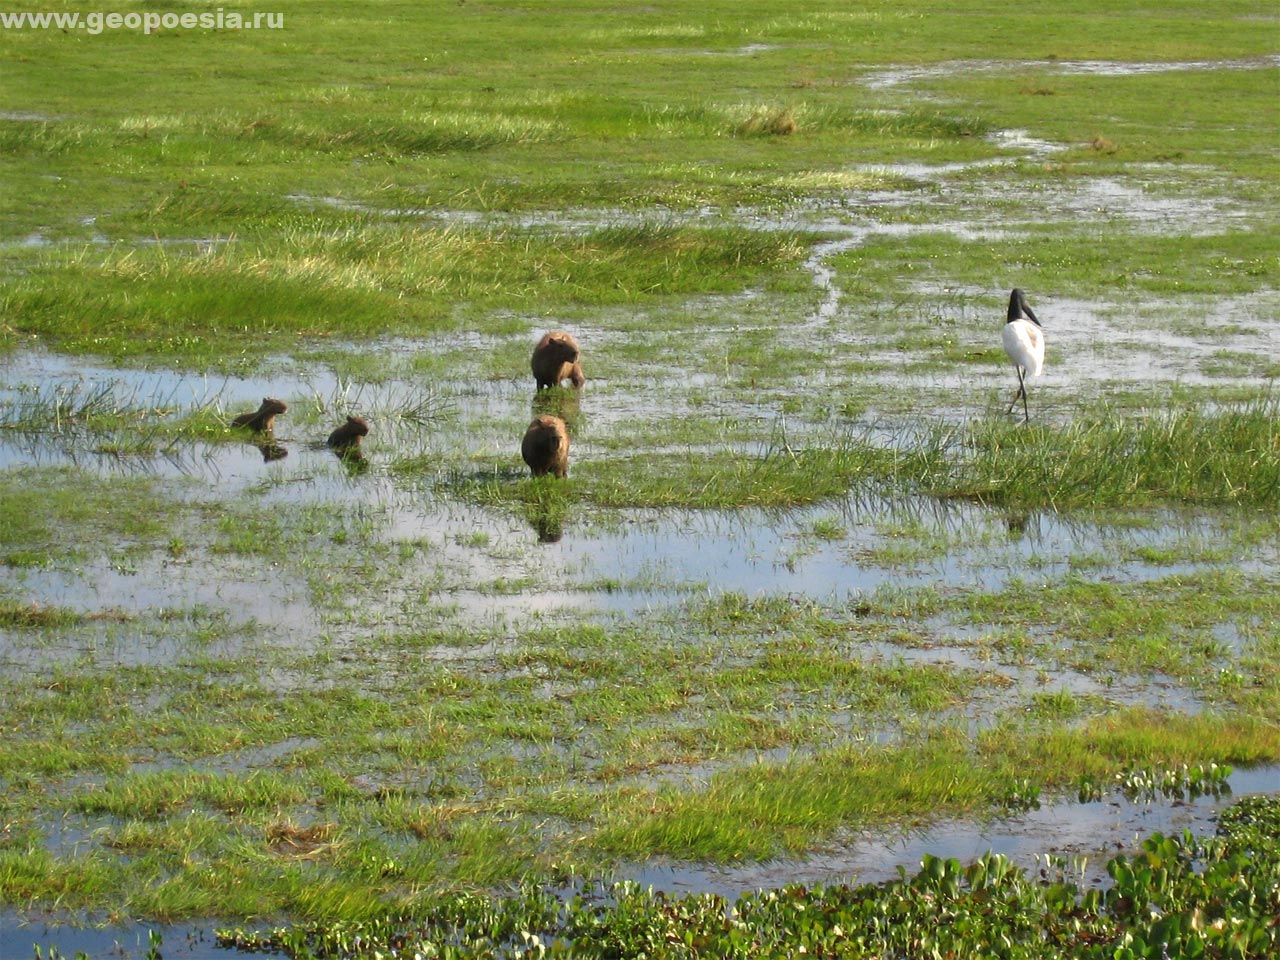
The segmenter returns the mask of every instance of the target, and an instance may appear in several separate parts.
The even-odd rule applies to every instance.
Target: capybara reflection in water
[[[264,439],[254,444],[262,454],[264,462],[270,463],[287,457],[288,453],[286,448],[272,439]]]
[[[524,436],[521,447],[522,456],[535,478],[550,473],[562,478],[566,476],[569,450],[569,437],[565,423],[559,417],[544,415],[533,418]]]
[[[531,360],[531,366],[538,390],[557,385],[568,378],[575,388],[581,388],[586,380],[579,362],[579,346],[572,335],[564,331],[553,331],[544,335],[534,349]]]
[[[256,432],[266,432],[272,430],[275,416],[287,412],[287,404],[279,399],[266,397],[256,412],[239,415],[232,420],[232,427],[247,427]]]

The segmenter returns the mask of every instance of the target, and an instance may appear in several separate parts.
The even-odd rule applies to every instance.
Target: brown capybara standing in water
[[[232,427],[247,427],[256,432],[266,432],[272,430],[275,416],[287,412],[287,404],[278,399],[266,397],[256,412],[237,416],[232,421]]]
[[[538,477],[551,473],[563,479],[567,473],[569,446],[569,435],[564,421],[557,417],[549,415],[540,415],[532,420],[523,438],[521,446],[522,457],[531,470],[533,476]]]
[[[534,349],[531,360],[531,368],[539,390],[558,385],[565,379],[569,379],[575,388],[580,388],[586,380],[579,362],[579,346],[572,335],[564,331],[553,331],[544,335]]]
[[[349,414],[345,423],[334,430],[327,439],[327,446],[341,450],[349,450],[358,449],[362,438],[369,433],[369,423],[365,418]]]

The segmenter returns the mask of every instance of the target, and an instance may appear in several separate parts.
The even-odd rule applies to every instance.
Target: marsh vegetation
[[[414,3],[283,2],[284,31],[6,31],[0,127],[0,921],[225,923],[227,944],[295,952],[580,950],[768,956],[798,942],[831,952],[858,925],[867,954],[960,949],[935,940],[939,903],[1019,957],[1048,930],[1068,955],[1147,956],[1196,938],[1206,956],[1263,956],[1277,941],[1264,888],[1237,883],[1242,864],[1274,881],[1276,848],[1240,819],[1275,817],[1265,800],[1239,806],[1226,840],[1208,837],[1231,788],[1280,792],[1280,366],[1275,8],[1252,0],[1151,5],[1075,0],[1051,12],[962,3],[655,3],[601,15],[593,5],[466,2],[425,17]],[[933,853],[879,874],[867,849],[951,824],[974,833],[1036,813],[1065,825],[1128,804],[1163,811],[1110,868],[1115,837],[1043,838],[1053,877],[998,851],[967,864]],[[1033,382],[1030,424],[1004,413],[1016,382],[998,340],[1010,287],[1027,289],[1049,340],[1045,375]],[[562,328],[580,343],[587,384],[535,391],[529,352],[545,332]],[[573,443],[568,477],[529,477],[519,441],[536,416],[563,420]],[[267,396],[283,402],[268,435],[231,426]],[[364,426],[356,457],[325,442],[350,416]],[[1189,923],[1160,925],[1130,908],[1143,897]],[[1186,796],[1203,805],[1194,836],[1175,820]],[[991,36],[1036,37],[1032,50],[992,50]]]

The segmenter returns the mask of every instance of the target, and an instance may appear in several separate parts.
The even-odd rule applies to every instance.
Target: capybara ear
[[[542,415],[534,418],[525,432],[521,445],[521,455],[535,478],[550,473],[562,478],[567,474],[569,439],[567,428],[563,420],[551,415]]]

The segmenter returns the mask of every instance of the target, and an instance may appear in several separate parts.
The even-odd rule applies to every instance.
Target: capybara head
[[[572,335],[564,331],[553,331],[544,335],[535,347],[531,359],[531,367],[538,389],[559,385],[564,379],[570,379],[575,388],[580,388],[586,380],[579,362],[579,346]]]
[[[522,456],[535,478],[550,473],[562,478],[567,474],[569,446],[569,436],[565,423],[560,418],[549,415],[541,415],[532,420],[522,440],[521,449]]]

